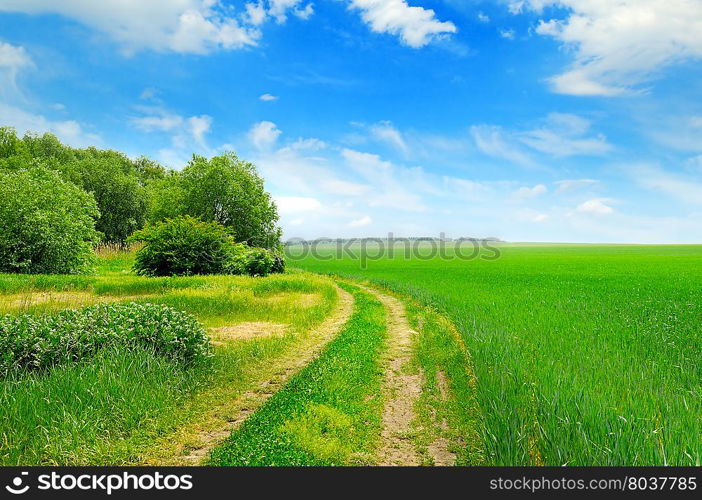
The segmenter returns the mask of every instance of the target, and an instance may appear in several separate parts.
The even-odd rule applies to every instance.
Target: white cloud
[[[307,212],[311,212],[316,211],[322,208],[322,204],[318,199],[309,197],[276,197],[275,201],[281,215],[297,214]]]
[[[406,0],[350,0],[350,8],[361,10],[361,18],[368,24],[373,32],[380,33],[388,33],[398,36],[403,43],[413,48],[419,48],[428,44],[437,37],[443,36],[457,32],[456,26],[451,22],[442,22],[437,19],[433,10],[409,5]]]
[[[576,209],[578,212],[597,215],[608,215],[613,213],[614,209],[606,203],[611,203],[612,200],[604,198],[599,198],[586,201],[578,206]]]
[[[12,101],[19,93],[16,80],[17,75],[20,71],[29,67],[33,67],[34,63],[24,47],[11,45],[0,41],[0,96],[4,96],[8,101]]]
[[[367,215],[360,218],[356,219],[352,221],[347,225],[350,227],[362,227],[366,226],[371,225],[373,221],[371,217]]]
[[[32,113],[0,102],[0,117],[2,117],[2,124],[14,127],[20,136],[27,132],[33,132],[41,134],[47,132],[55,134],[59,139],[68,144],[75,147],[85,147],[93,145],[99,145],[103,142],[99,135],[85,131],[82,125],[75,120],[53,121],[41,115]]]
[[[257,123],[250,129],[248,137],[250,141],[257,149],[261,150],[270,149],[277,141],[282,132],[282,131],[278,129],[275,123],[268,121],[264,121]]]
[[[612,150],[612,146],[608,142],[605,136],[601,134],[589,137],[585,136],[591,126],[591,122],[577,115],[561,113],[550,113],[542,127],[528,131],[519,134],[520,140],[535,150],[558,157],[580,155],[602,155]]]
[[[193,137],[201,146],[205,147],[205,135],[210,131],[212,123],[212,118],[207,115],[202,115],[198,116],[193,116],[187,119],[188,126]]]
[[[63,0],[58,2],[51,0],[0,0],[0,12],[18,12],[35,15],[42,14],[57,14],[77,21],[105,34],[122,46],[126,53],[147,49],[164,52],[195,53],[204,54],[218,49],[231,50],[256,45],[260,35],[250,11],[241,21],[230,8],[215,0]]]
[[[278,100],[280,98],[277,96],[275,96],[268,93],[265,93],[259,97],[260,100],[265,102],[269,102]]]
[[[396,149],[404,153],[407,153],[408,147],[400,131],[392,125],[392,123],[388,121],[382,121],[370,127],[370,131],[373,137],[392,146]]]
[[[512,29],[503,29],[501,30],[500,31],[500,36],[505,39],[512,40],[514,40],[516,34],[514,30]]]
[[[702,185],[696,177],[686,176],[665,171],[658,166],[640,164],[629,167],[626,170],[634,181],[640,186],[647,189],[665,194],[676,200],[679,200],[692,205],[702,205]]]
[[[478,12],[477,17],[478,21],[479,21],[482,23],[489,23],[490,21],[490,17],[484,13],[482,12]]]
[[[182,148],[187,146],[190,140],[194,141],[199,146],[206,149],[205,139],[205,135],[210,131],[212,123],[212,119],[209,115],[192,116],[187,118],[159,107],[143,106],[137,106],[136,109],[146,114],[131,119],[132,124],[138,129],[147,132],[168,132],[173,134],[173,142],[176,147]]]
[[[20,46],[14,46],[4,42],[0,42],[0,68],[5,68],[14,71],[33,65],[34,64],[24,48]]]
[[[518,189],[515,193],[515,197],[519,200],[525,200],[535,198],[540,196],[548,192],[547,187],[543,184],[538,184],[532,187],[522,187]]]
[[[136,117],[132,119],[132,123],[140,130],[147,132],[160,131],[171,131],[182,126],[184,120],[182,116],[177,115],[166,112],[161,113],[163,114]]]
[[[470,127],[470,132],[476,145],[481,152],[487,155],[508,160],[509,161],[524,166],[533,166],[534,164],[530,157],[520,149],[503,129],[499,126],[483,125],[478,125]]]
[[[527,0],[512,3],[511,9],[513,13],[521,12],[526,5],[539,13],[548,5],[568,9],[567,18],[542,20],[536,30],[540,34],[554,38],[573,50],[575,60],[567,71],[550,79],[554,92],[575,95],[615,96],[629,91],[637,85],[655,78],[664,67],[684,61],[702,58],[702,3],[698,0],[566,0]]]
[[[246,19],[248,23],[254,26],[259,26],[265,22],[267,15],[266,9],[261,1],[257,3],[249,3],[245,4],[246,15]]]

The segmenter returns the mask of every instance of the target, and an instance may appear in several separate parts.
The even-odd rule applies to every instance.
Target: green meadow
[[[702,246],[499,245],[500,258],[494,259],[494,251],[482,251],[481,257],[470,260],[456,259],[452,252],[430,259],[430,247],[422,246],[424,258],[406,259],[403,251],[381,254],[374,248],[361,260],[361,248],[355,247],[356,256],[338,255],[335,245],[320,246],[315,257],[300,258],[300,249],[288,249],[296,255],[290,265],[309,271],[365,280],[408,296],[447,315],[456,325],[468,351],[475,375],[484,463],[496,465],[700,465],[702,453]]]

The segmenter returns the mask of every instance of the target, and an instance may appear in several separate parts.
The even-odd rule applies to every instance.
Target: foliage
[[[66,178],[94,196],[101,214],[95,226],[104,236],[103,241],[107,243],[123,243],[134,231],[143,227],[147,210],[147,191],[141,184],[136,171],[126,158],[114,152],[95,152],[94,154],[66,165],[61,168]]]
[[[139,274],[149,276],[174,276],[208,274],[228,274],[232,259],[237,248],[234,238],[227,228],[215,222],[204,222],[189,216],[181,216],[151,225],[133,235],[129,241],[142,241],[144,245],[136,254],[135,271]]]
[[[44,370],[60,364],[81,361],[92,356],[101,348],[119,346],[127,349],[137,346],[153,349],[154,353],[175,360],[188,363],[204,360],[210,356],[210,343],[205,331],[193,316],[163,305],[129,303],[91,306],[81,309],[69,309],[54,315],[39,315],[3,316],[0,322],[0,378],[14,372]]]
[[[259,247],[274,248],[279,244],[281,233],[278,224],[278,216],[277,209],[271,197],[265,190],[263,181],[252,164],[241,160],[233,152],[209,159],[195,155],[182,172],[171,176],[156,185],[151,220],[178,215],[189,215],[207,221],[216,222],[234,229],[238,241]]]
[[[55,172],[40,167],[31,170],[9,171],[0,170],[0,271],[22,273],[67,274],[85,271],[92,262],[92,246],[99,240],[99,235],[95,230],[95,219],[100,215],[93,197],[71,184],[62,180]]]
[[[232,274],[247,274],[251,276],[267,276],[272,273],[275,266],[275,260],[271,251],[262,248],[248,247],[244,245],[240,245],[240,251],[235,253],[229,269]]]

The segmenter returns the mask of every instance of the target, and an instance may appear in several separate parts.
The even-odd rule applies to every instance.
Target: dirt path
[[[276,359],[270,367],[262,372],[261,377],[255,384],[255,388],[242,394],[232,395],[232,399],[222,401],[219,406],[210,410],[203,420],[179,432],[174,441],[180,443],[177,450],[170,450],[169,456],[160,456],[147,459],[145,463],[152,465],[199,465],[207,458],[211,450],[224,440],[251,414],[259,408],[297,372],[317,357],[328,343],[337,336],[352,315],[354,300],[351,294],[337,287],[339,297],[336,309],[326,320],[306,335],[304,339],[282,358]]]
[[[385,377],[383,392],[386,403],[382,417],[383,430],[381,436],[378,465],[383,466],[415,466],[421,464],[421,459],[411,438],[412,426],[415,416],[415,406],[422,392],[423,377],[421,373],[414,374],[406,373],[406,369],[412,357],[413,340],[417,333],[409,324],[403,303],[399,300],[370,288],[364,288],[376,296],[385,306],[387,312],[388,342],[388,352],[384,361]]]

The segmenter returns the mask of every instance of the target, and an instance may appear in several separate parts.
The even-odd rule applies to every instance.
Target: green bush
[[[0,272],[18,273],[69,274],[85,271],[93,261],[93,246],[99,239],[99,234],[94,227],[99,214],[94,197],[71,183],[62,180],[56,172],[42,168],[14,171],[0,170]]]
[[[234,256],[230,269],[231,274],[247,274],[251,276],[266,276],[272,273],[276,263],[272,252],[263,248],[249,247],[241,245],[242,249]]]
[[[92,356],[99,350],[106,347],[147,348],[159,355],[187,364],[207,359],[212,353],[206,332],[193,316],[164,305],[130,303],[91,306],[86,308],[65,310],[57,314],[40,316],[26,315],[17,316],[7,315],[0,318],[0,377],[23,371],[44,370],[60,364],[80,361]]]
[[[151,225],[135,233],[130,237],[128,241],[141,241],[145,245],[136,253],[135,271],[139,274],[149,276],[165,276],[211,274],[229,274],[231,263],[237,248],[233,235],[219,223],[204,222],[189,216],[181,216]]]

